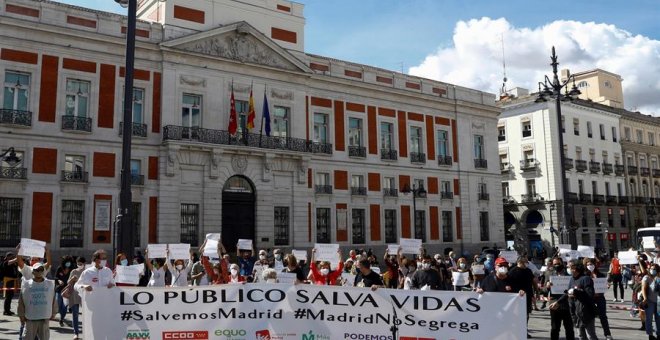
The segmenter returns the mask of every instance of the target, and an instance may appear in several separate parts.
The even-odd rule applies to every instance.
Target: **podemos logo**
[[[261,330],[256,332],[256,339],[259,340],[272,340],[271,337],[269,330]]]
[[[199,331],[166,331],[162,332],[162,339],[171,340],[208,340],[209,336],[208,331]]]
[[[148,329],[146,330],[128,330],[125,339],[128,340],[143,340],[150,339],[150,333]]]

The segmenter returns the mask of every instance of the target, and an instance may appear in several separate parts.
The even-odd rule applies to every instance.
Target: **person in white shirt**
[[[87,291],[91,291],[96,288],[103,287],[111,288],[115,286],[112,269],[106,267],[107,261],[107,253],[103,250],[97,250],[92,256],[93,266],[83,271],[80,277],[74,286],[77,291],[85,290]]]
[[[150,279],[147,285],[149,287],[165,287],[165,272],[168,268],[168,265],[164,262],[162,258],[158,259],[153,259],[153,264],[151,259],[149,259],[148,250],[145,250],[145,263],[146,267],[151,273]]]
[[[35,339],[36,336],[41,340],[48,340],[50,335],[49,330],[49,320],[54,319],[57,312],[57,305],[55,302],[55,282],[52,280],[45,279],[45,266],[41,263],[35,263],[31,268],[30,272],[34,277],[30,279],[23,279],[18,305],[18,315],[21,321],[26,324],[25,329],[25,339]]]
[[[25,280],[33,279],[32,272],[32,264],[43,263],[42,259],[38,258],[30,258],[30,265],[25,265],[25,262],[22,256],[17,256],[17,260],[16,262],[18,266],[19,271],[22,275]],[[45,272],[44,276],[46,276],[50,271],[52,263],[50,250],[47,243],[45,247],[46,262],[43,264]],[[20,254],[20,243],[17,248],[17,253]]]
[[[187,263],[184,268],[184,260],[180,259],[175,260],[173,266],[170,265],[171,261],[169,254],[169,248],[167,252],[168,255],[166,263],[172,277],[172,281],[170,286],[175,287],[184,287],[188,286],[188,275],[192,269],[193,261],[192,250],[190,256],[191,257],[187,260]]]

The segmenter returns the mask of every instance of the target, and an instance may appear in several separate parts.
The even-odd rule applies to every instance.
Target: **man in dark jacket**
[[[528,258],[522,256],[517,259],[517,265],[508,272],[508,275],[512,283],[512,291],[525,291],[526,301],[527,323],[529,320],[530,313],[531,315],[534,293],[534,288],[537,282],[532,270],[527,267],[528,263]]]
[[[11,303],[14,296],[14,288],[17,287],[18,269],[15,258],[14,253],[8,252],[3,260],[0,264],[0,277],[2,277],[4,282],[6,282],[5,291],[4,310],[3,315],[7,316],[11,316],[15,314],[11,310]]]
[[[416,270],[411,280],[411,289],[420,289],[441,290],[443,286],[443,280],[439,272],[431,267],[432,261],[431,257],[426,254],[423,258],[421,267]]]
[[[593,281],[591,277],[585,273],[586,269],[582,263],[570,261],[570,266],[572,273],[572,278],[569,283],[568,296],[570,305],[571,315],[576,327],[579,331],[579,335],[581,339],[597,339],[595,328],[595,318],[597,315],[594,299],[595,294]]]
[[[551,340],[558,340],[562,322],[565,330],[566,340],[575,340],[574,331],[574,324],[569,309],[568,296],[564,294],[550,294],[551,301],[554,301],[549,305],[551,320]],[[566,276],[566,269],[561,258],[556,256],[552,261],[554,276]],[[552,282],[552,275],[546,283],[546,287],[551,292]]]

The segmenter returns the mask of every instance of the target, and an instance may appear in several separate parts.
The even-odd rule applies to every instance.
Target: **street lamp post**
[[[575,230],[568,226],[570,211],[567,197],[565,161],[564,143],[562,130],[561,101],[568,101],[572,100],[581,94],[575,85],[575,79],[574,75],[569,75],[566,80],[561,81],[558,76],[558,59],[553,45],[552,49],[551,62],[554,77],[550,79],[546,75],[544,82],[539,82],[539,92],[538,97],[534,102],[546,102],[548,96],[555,100],[559,146],[560,168],[562,181],[560,185],[561,191],[561,200],[563,216],[559,217],[559,227],[570,231],[569,238],[572,248],[576,248]],[[572,86],[569,93],[569,84],[572,79]],[[563,88],[566,93],[561,93]],[[543,86],[543,90],[541,92],[541,86]]]
[[[122,147],[121,174],[121,183],[119,209],[117,217],[117,226],[118,230],[115,251],[123,253],[130,260],[132,258],[134,250],[134,232],[132,224],[132,208],[131,177],[130,168],[133,119],[132,120],[133,98],[134,63],[137,0],[114,0],[123,7],[128,7],[128,16],[126,42],[126,55],[123,116]]]
[[[554,251],[555,245],[555,238],[554,233],[555,235],[556,230],[554,229],[553,220],[552,214],[556,207],[554,202],[549,205],[550,213],[550,225],[551,241],[551,245]]]
[[[420,184],[418,188],[414,183],[412,189],[407,183],[401,191],[406,195],[412,192],[413,196],[413,216],[415,232],[415,237],[419,239],[425,240],[424,233],[418,235],[417,231],[417,227],[418,223],[417,224],[416,203],[416,198],[425,198],[428,192],[424,188],[423,184]]]

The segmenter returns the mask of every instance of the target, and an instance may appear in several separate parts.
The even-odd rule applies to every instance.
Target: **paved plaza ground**
[[[613,296],[611,290],[606,295],[608,302],[608,316],[612,333],[614,339],[638,340],[647,338],[645,332],[637,329],[642,325],[638,318],[630,318],[629,311],[612,308],[616,307],[622,308],[631,306],[628,302],[624,303],[612,303]],[[550,339],[550,317],[548,309],[541,311],[533,311],[529,323],[529,331],[534,339]],[[18,339],[19,321],[18,317],[14,316],[6,316],[0,315],[0,339]],[[51,339],[56,340],[64,339],[69,340],[73,339],[73,333],[70,322],[71,316],[70,313],[67,317],[67,322],[64,327],[60,327],[58,322],[51,320]],[[598,319],[596,322],[599,339],[604,339],[603,332]],[[626,290],[626,301],[630,301],[630,290]],[[12,311],[16,311],[16,299],[14,299]],[[563,328],[560,338],[564,338]],[[84,340],[84,331],[82,337]]]

